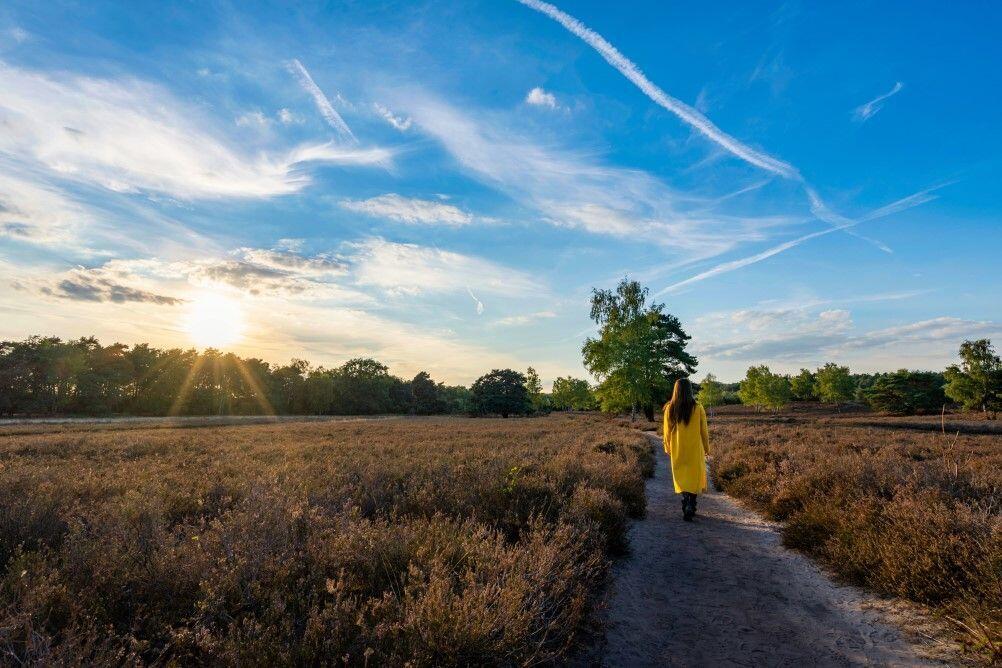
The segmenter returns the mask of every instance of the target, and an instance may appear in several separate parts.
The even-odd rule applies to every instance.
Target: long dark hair
[[[672,397],[667,406],[669,426],[669,430],[673,430],[679,424],[688,424],[696,404],[693,392],[692,384],[688,378],[681,378],[675,381]]]

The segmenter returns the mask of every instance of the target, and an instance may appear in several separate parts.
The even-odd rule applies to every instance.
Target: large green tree
[[[724,404],[724,398],[723,387],[712,374],[708,374],[700,383],[700,388],[697,397],[698,401],[705,407],[710,408]]]
[[[525,385],[526,377],[522,374],[511,369],[495,369],[475,381],[471,388],[473,399],[479,412],[485,414],[499,414],[504,418],[514,415],[519,415],[527,413],[531,406]]]
[[[552,386],[551,397],[551,402],[554,408],[560,410],[592,410],[598,406],[598,402],[587,380],[573,378],[568,376],[555,379]]]
[[[849,367],[830,362],[815,371],[815,390],[821,401],[833,403],[837,406],[842,403],[849,401],[854,397],[855,383],[850,373]]]
[[[794,399],[805,401],[811,400],[816,398],[815,383],[815,379],[813,374],[808,369],[802,368],[799,373],[791,378],[791,388]]]
[[[738,394],[742,403],[760,408],[770,408],[776,410],[788,404],[792,397],[792,391],[789,377],[773,373],[765,364],[748,368],[746,378],[741,381]]]
[[[903,369],[894,373],[880,374],[869,387],[862,392],[865,400],[874,410],[897,414],[911,414],[938,411],[945,401],[943,386],[945,381],[942,373],[911,371]]]
[[[989,339],[965,340],[960,348],[961,365],[952,365],[945,370],[947,396],[960,403],[968,410],[978,410],[995,415],[1002,409],[1002,360],[996,353]]]
[[[649,419],[653,419],[655,406],[666,401],[676,379],[694,374],[698,360],[685,350],[689,338],[677,317],[665,312],[665,304],[648,303],[649,291],[638,282],[623,279],[615,290],[593,290],[590,317],[600,328],[597,338],[587,338],[582,350],[586,368],[600,380],[597,393],[604,411],[630,410],[633,415],[639,407]]]

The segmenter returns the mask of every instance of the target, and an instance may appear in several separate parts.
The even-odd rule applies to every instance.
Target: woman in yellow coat
[[[686,377],[676,381],[671,400],[664,408],[663,440],[665,452],[669,454],[675,492],[682,495],[683,518],[689,522],[695,514],[697,494],[704,492],[707,486],[705,459],[709,454],[709,445],[707,421],[705,410],[694,398],[691,382]]]

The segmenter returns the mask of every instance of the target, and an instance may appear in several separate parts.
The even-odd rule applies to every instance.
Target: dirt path
[[[657,440],[658,463],[655,477],[647,483],[648,516],[634,524],[630,533],[631,555],[615,564],[606,620],[607,635],[597,663],[609,666],[752,666],[943,665],[924,659],[890,623],[873,599],[855,588],[835,584],[805,557],[782,547],[776,527],[714,490],[699,497],[699,512],[693,524],[684,522],[667,467],[668,461]]]

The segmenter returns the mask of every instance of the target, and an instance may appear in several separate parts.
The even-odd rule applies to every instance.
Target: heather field
[[[175,664],[529,665],[562,661],[580,640],[607,577],[610,556],[624,551],[627,520],[645,513],[644,481],[654,463],[644,435],[598,415],[556,415],[537,419],[391,419],[367,422],[306,422],[171,429],[71,427],[0,429],[0,663]]]
[[[827,411],[815,404],[780,413],[756,412],[740,406],[716,409],[711,425],[715,456],[711,468],[716,485],[729,494],[745,500],[774,519],[783,521],[783,542],[815,556],[843,578],[879,592],[931,605],[953,625],[971,647],[990,661],[1002,661],[1002,443],[997,422],[963,414],[906,418],[886,418],[867,413]]]

